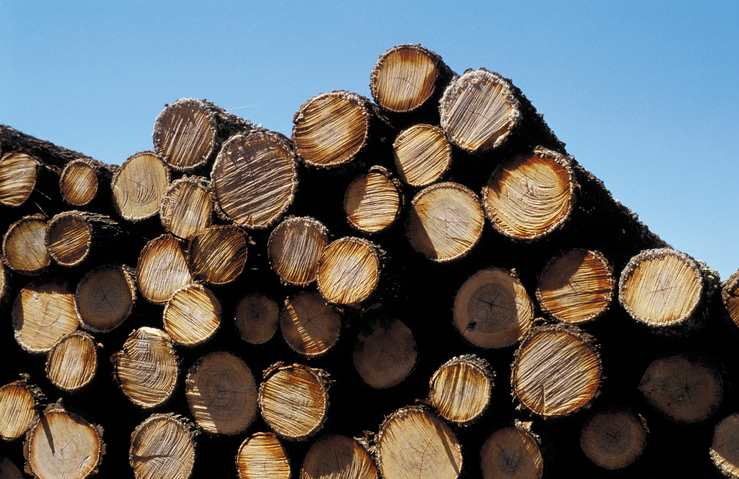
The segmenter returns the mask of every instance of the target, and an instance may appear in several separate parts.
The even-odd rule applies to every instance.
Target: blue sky
[[[0,123],[110,163],[119,164],[134,153],[154,148],[151,136],[155,119],[166,103],[185,97],[205,98],[226,109],[263,126],[290,135],[294,113],[312,96],[339,88],[369,96],[370,71],[381,54],[397,44],[418,43],[438,53],[455,72],[484,67],[510,78],[524,92],[573,156],[669,244],[718,270],[724,279],[739,269],[739,212],[735,206],[736,182],[739,172],[739,33],[739,1],[583,1],[377,2],[278,1],[264,2],[124,1],[65,1],[0,0]]]

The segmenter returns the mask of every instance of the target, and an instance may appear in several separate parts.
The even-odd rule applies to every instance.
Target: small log
[[[657,248],[643,251],[632,258],[623,270],[619,280],[619,301],[630,316],[640,323],[649,326],[653,330],[667,333],[677,331],[688,331],[698,328],[706,313],[706,307],[712,296],[719,286],[717,273],[711,271],[688,255],[670,248]]]
[[[170,336],[164,331],[150,327],[141,327],[131,333],[124,343],[121,349],[110,358],[114,368],[114,374],[122,391],[132,403],[143,408],[151,408],[162,404],[170,397],[174,390],[179,372],[178,360]]]
[[[247,342],[253,344],[264,344],[272,338],[278,329],[280,310],[279,306],[275,300],[260,292],[253,292],[245,295],[240,299],[236,307],[234,315],[234,320],[242,339]]]
[[[222,147],[214,163],[211,174],[211,186],[216,202],[216,212],[237,225],[250,229],[265,229],[278,221],[292,203],[297,185],[297,167],[292,146],[289,140],[278,133],[266,130],[234,135]]]
[[[596,465],[607,470],[621,469],[629,466],[641,457],[646,447],[648,431],[645,419],[628,408],[621,407],[599,410],[591,413],[581,428],[580,437],[580,446],[585,455]]]
[[[680,354],[653,360],[644,373],[639,384],[639,390],[650,405],[670,421],[686,424],[695,424],[707,419],[716,412],[723,400],[723,379],[717,367],[709,361],[701,357],[684,354]]]
[[[534,306],[525,289],[515,272],[503,268],[491,267],[479,271],[466,280],[455,296],[453,312],[453,321],[458,332],[469,342],[479,347],[500,349],[514,345],[530,330],[535,315]]]
[[[420,45],[413,45],[407,44],[393,47],[380,56],[371,73],[370,82],[370,88],[372,96],[376,103],[385,110],[396,113],[402,113],[406,114],[420,110],[438,113],[436,106],[441,95],[454,74],[438,54]],[[431,108],[424,108],[427,104]]]
[[[195,451],[194,434],[190,425],[183,419],[172,414],[165,414],[157,413],[150,416],[137,426],[132,434],[129,452],[129,462],[132,468],[136,479],[186,479],[190,477],[195,462]]]
[[[378,479],[377,469],[372,458],[365,448],[355,439],[337,434],[329,434],[319,439],[312,444],[305,457],[300,473],[300,479]]]
[[[90,423],[81,416],[67,411],[60,403],[49,405],[34,421],[27,432],[24,447],[24,455],[26,459],[26,472],[35,478],[42,479],[83,479],[95,475],[105,453],[105,446],[102,439],[103,431],[101,427]]]
[[[341,328],[341,315],[332,309],[319,294],[312,292],[302,292],[286,300],[280,314],[280,327],[283,338],[290,348],[296,352],[308,358],[312,358],[325,354],[338,342]]]
[[[0,386],[0,439],[7,441],[12,441],[24,435],[30,427],[30,425],[38,414],[37,410],[40,400],[40,391],[28,382],[28,378],[25,378]]]
[[[236,466],[239,479],[289,479],[291,475],[290,463],[284,448],[277,437],[272,433],[257,432],[246,438],[240,446],[236,458]]]
[[[61,171],[67,164],[77,159],[87,159],[96,161],[78,152],[55,145],[47,141],[36,138],[21,132],[5,125],[0,125],[0,150],[4,154],[14,151],[22,150],[36,158],[45,165],[57,171]]]
[[[393,157],[396,170],[402,181],[413,187],[424,187],[439,180],[448,170],[452,161],[452,147],[443,130],[438,126],[427,124],[417,124],[400,132],[393,143]]]
[[[376,454],[376,463],[382,477],[386,479],[423,479],[432,477],[437,479],[456,478],[461,474],[463,458],[460,445],[455,434],[441,419],[425,408],[418,406],[409,406],[397,410],[385,419],[375,439],[377,447]]]
[[[156,304],[165,304],[177,290],[193,282],[193,278],[184,253],[178,240],[167,233],[149,241],[139,255],[136,271],[139,290],[142,296],[149,301]]]
[[[281,363],[276,363],[264,372],[265,381],[260,384],[258,402],[262,417],[271,429],[280,436],[289,440],[300,441],[305,440],[317,433],[322,427],[326,419],[329,399],[328,390],[330,383],[329,374],[322,370],[298,364],[285,366]]]
[[[498,429],[487,438],[480,451],[480,464],[483,479],[541,479],[544,472],[544,462],[541,450],[539,438],[532,433],[530,429],[520,422],[513,426],[509,426]]]
[[[576,248],[563,252],[550,260],[539,275],[536,296],[542,310],[556,320],[574,324],[589,322],[598,318],[609,308],[613,300],[616,283],[612,268],[606,258],[599,252]]]
[[[729,317],[736,326],[739,327],[739,271],[737,271],[721,284],[722,301],[727,313]]]
[[[0,158],[0,205],[12,207],[18,207],[24,204],[31,196],[35,188],[39,176],[43,174],[44,166],[39,160],[27,152],[22,150],[8,152]]]
[[[40,275],[51,263],[51,257],[46,246],[45,239],[47,220],[43,215],[37,214],[24,217],[11,224],[3,237],[2,254],[6,265],[13,271],[26,275]]]
[[[161,222],[166,231],[183,240],[189,240],[201,231],[211,225],[214,208],[207,179],[200,176],[185,176],[172,182],[163,193],[159,210]]]
[[[271,267],[279,277],[282,282],[293,285],[306,286],[316,280],[319,260],[324,250],[329,243],[329,233],[327,228],[316,219],[308,217],[295,217],[291,216],[284,220],[274,228],[269,237],[267,245],[268,256]]]
[[[165,305],[163,315],[163,328],[170,336],[173,342],[179,345],[190,346],[202,344],[214,335],[220,326],[222,313],[221,303],[212,291],[197,283],[191,283],[175,291]]]
[[[257,390],[254,377],[246,364],[239,358],[228,352],[216,351],[199,358],[190,369],[185,380],[186,395],[190,411],[200,427],[211,434],[235,435],[240,433],[252,424],[257,415]]]
[[[69,392],[79,390],[91,382],[97,370],[97,353],[98,345],[90,334],[78,330],[60,338],[48,352],[45,369],[48,379],[59,389]]]
[[[376,389],[386,389],[397,385],[404,381],[411,373],[417,364],[419,352],[417,343],[412,331],[405,323],[395,318],[379,315],[367,321],[358,334],[353,351],[353,365],[365,383]]]
[[[406,222],[406,234],[413,248],[431,260],[437,262],[448,262],[464,256],[479,242],[482,235],[484,223],[484,215],[478,196],[461,184],[450,182],[432,184],[415,195],[411,203]]]
[[[97,333],[110,332],[119,326],[131,315],[137,296],[136,274],[134,269],[122,264],[103,264],[87,272],[78,284],[74,298],[76,311],[82,327],[89,331]]]
[[[499,233],[516,240],[533,240],[541,238],[560,228],[569,219],[574,207],[576,183],[568,156],[538,146],[530,153],[515,156],[497,166],[482,191],[482,203],[487,218]]]
[[[330,303],[344,305],[356,305],[367,299],[376,289],[380,279],[381,265],[380,251],[377,246],[365,239],[356,237],[343,237],[332,242],[324,250],[318,265],[317,284],[320,294]]]
[[[75,207],[81,207],[93,204],[93,200],[100,200],[106,193],[110,193],[109,186],[113,176],[118,167],[87,158],[80,158],[67,163],[62,171],[59,182],[59,186],[62,198],[67,203]]]
[[[461,425],[467,425],[477,420],[487,409],[490,403],[494,385],[494,373],[485,359],[474,355],[462,355],[448,361],[435,371],[429,383],[429,402],[443,419]]]
[[[44,240],[50,256],[57,264],[67,267],[73,267],[81,264],[93,255],[93,250],[104,250],[109,252],[114,248],[116,240],[122,235],[122,231],[117,222],[109,216],[77,210],[70,210],[57,214],[48,221]]]
[[[135,223],[159,214],[161,199],[170,182],[170,171],[160,158],[151,150],[137,153],[126,159],[116,171],[111,181],[111,187],[115,209],[123,219]]]
[[[739,413],[733,413],[720,421],[716,426],[714,430],[711,447],[709,452],[712,461],[715,466],[725,477],[734,479],[739,478]]]
[[[390,173],[382,166],[372,166],[368,172],[351,182],[344,195],[343,208],[350,225],[361,232],[371,234],[380,232],[391,226],[400,216],[403,205],[403,199],[402,188],[399,181],[391,177]]]
[[[46,354],[59,339],[77,329],[79,325],[74,305],[74,295],[66,283],[47,280],[29,284],[22,289],[17,296],[12,308],[12,322],[16,341],[25,351],[36,354],[42,353]]]
[[[513,397],[524,407],[536,414],[545,417],[559,417],[569,415],[589,405],[598,393],[603,379],[601,358],[594,338],[576,328],[558,324],[533,327],[522,341],[514,356],[511,381]]]
[[[166,105],[155,121],[153,136],[154,147],[158,155],[175,171],[190,171],[211,163],[221,147],[222,142],[235,133],[252,130],[254,126],[250,122],[230,113],[208,101],[189,98],[181,98],[170,104]]]
[[[200,280],[209,284],[220,285],[232,282],[242,273],[246,263],[248,254],[247,246],[249,238],[245,231],[238,226],[230,225],[214,225],[200,231],[189,240],[188,259],[193,275]]]

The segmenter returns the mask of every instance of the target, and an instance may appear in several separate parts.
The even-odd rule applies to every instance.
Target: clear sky
[[[415,43],[436,51],[455,72],[484,67],[511,79],[527,96],[574,157],[669,244],[718,270],[723,280],[739,269],[739,214],[735,197],[739,172],[739,2],[734,0],[502,1],[367,1],[363,2],[291,1],[63,1],[0,0],[0,123],[109,163],[119,164],[134,153],[153,148],[152,133],[155,120],[165,104],[184,97],[205,98],[235,114],[289,136],[294,113],[311,97],[332,90],[348,90],[369,97],[369,74],[380,55],[398,44]]]

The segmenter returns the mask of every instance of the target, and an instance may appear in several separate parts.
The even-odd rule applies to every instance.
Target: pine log
[[[513,397],[525,408],[542,417],[559,417],[569,415],[589,405],[599,392],[603,378],[601,359],[595,339],[576,328],[558,324],[539,326],[530,330],[526,337],[522,339],[514,357],[511,380]]]
[[[80,158],[67,163],[64,167],[60,176],[59,185],[62,198],[65,202],[75,207],[88,207],[93,204],[93,199],[102,204],[102,199],[108,201],[107,195],[110,191],[110,184],[113,176],[118,167],[87,158]]]
[[[163,328],[169,335],[174,343],[185,346],[192,346],[204,343],[215,334],[221,323],[222,310],[220,301],[212,291],[197,283],[191,283],[175,291],[165,305],[163,315]]]
[[[372,458],[365,448],[355,439],[337,434],[330,434],[320,438],[312,444],[305,457],[300,473],[300,479],[378,479],[377,469]]]
[[[111,186],[115,209],[122,218],[131,222],[138,222],[158,215],[162,197],[170,182],[170,171],[160,158],[151,150],[137,153],[126,159],[116,171],[111,181]]]
[[[193,278],[184,253],[178,240],[167,233],[149,241],[139,255],[136,271],[139,290],[142,296],[149,301],[156,304],[165,304],[177,290],[193,282]]]
[[[279,133],[265,130],[243,134],[238,134],[230,138],[222,147],[214,163],[211,174],[211,186],[216,202],[217,212],[226,219],[233,221],[236,225],[251,229],[264,229],[278,221],[292,203],[297,185],[297,167],[292,146],[289,140]]]
[[[79,325],[74,305],[74,295],[66,283],[47,280],[29,284],[23,288],[17,296],[12,308],[12,321],[16,341],[25,351],[36,354],[41,353],[46,354],[59,339],[77,329]]]
[[[123,344],[122,349],[111,357],[115,377],[121,389],[132,403],[143,408],[152,408],[165,402],[172,394],[175,388],[179,371],[178,360],[170,336],[165,332],[155,328],[144,326],[132,332]]]
[[[24,204],[31,196],[35,188],[39,176],[43,174],[44,166],[40,161],[26,151],[21,150],[9,152],[0,158],[0,205],[12,207],[18,207]]]
[[[74,298],[76,312],[82,327],[90,332],[102,333],[111,331],[118,327],[131,315],[137,296],[136,274],[134,269],[122,264],[104,264],[94,268],[84,275],[78,284]]]
[[[265,343],[271,339],[277,331],[280,312],[279,306],[275,300],[261,292],[252,292],[243,296],[239,301],[236,307],[234,315],[234,320],[242,339],[247,342],[253,344],[261,344]]]
[[[41,399],[40,390],[28,382],[28,376],[22,379],[0,386],[0,439],[7,441],[12,441],[24,435],[37,415],[38,415],[37,409]]]
[[[406,222],[406,234],[413,248],[431,260],[437,262],[448,262],[464,256],[478,243],[482,235],[484,223],[484,215],[478,196],[461,184],[450,182],[432,184],[415,195],[411,203]]]
[[[623,407],[597,410],[591,413],[581,428],[580,437],[580,446],[584,454],[596,465],[607,470],[621,469],[630,466],[641,457],[646,447],[648,431],[645,419],[630,409]]]
[[[311,358],[323,355],[338,343],[341,326],[341,315],[332,309],[318,293],[305,291],[287,299],[280,313],[280,328],[285,341],[291,349],[305,357]]]
[[[277,437],[272,433],[257,432],[246,438],[240,446],[236,458],[236,466],[239,479],[289,479],[291,475],[290,463],[284,448]]]
[[[718,274],[697,262],[690,256],[670,248],[658,248],[643,251],[632,258],[623,270],[619,280],[619,302],[633,319],[657,331],[667,333],[678,331],[689,331],[700,327],[706,313],[706,306],[719,286]]]
[[[376,245],[365,239],[357,237],[343,237],[334,241],[327,246],[323,252],[318,263],[317,284],[320,294],[330,303],[344,305],[356,305],[364,301],[376,290],[379,281],[382,266],[380,252]]]
[[[639,390],[652,408],[671,421],[684,424],[694,424],[705,420],[715,413],[723,401],[724,393],[724,381],[718,369],[713,363],[702,357],[682,353],[676,355],[655,359],[648,367],[642,376],[639,386]]]
[[[454,325],[463,338],[477,346],[485,348],[504,348],[516,344],[530,329],[534,319],[534,306],[518,276],[512,271],[496,267],[491,267],[477,272],[466,280],[455,296],[453,314]]]
[[[26,459],[26,472],[37,479],[83,479],[95,474],[105,453],[105,446],[102,439],[103,431],[101,427],[90,423],[81,416],[67,411],[60,403],[49,405],[34,421],[27,432],[24,447],[24,455]]]
[[[363,233],[371,234],[380,232],[393,225],[400,216],[403,205],[403,197],[402,188],[398,180],[394,179],[389,172],[383,166],[372,166],[368,172],[352,181],[346,191],[344,198],[343,207],[348,221],[351,226]]]
[[[191,425],[181,418],[172,414],[158,414],[153,414],[138,425],[132,433],[129,454],[129,462],[132,468],[136,479],[186,479],[190,477],[194,466],[195,458],[195,450],[194,435]]]
[[[562,253],[551,259],[539,275],[536,296],[542,310],[557,320],[573,324],[584,323],[597,319],[609,308],[613,299],[616,283],[611,266],[606,258],[598,251],[575,248]]]
[[[274,228],[269,237],[267,245],[268,256],[271,267],[279,277],[282,282],[293,285],[306,286],[316,280],[319,260],[324,250],[329,243],[329,233],[327,228],[316,219],[308,217],[297,217],[291,216],[284,220]]]
[[[544,462],[538,437],[532,433],[528,427],[521,423],[501,428],[492,433],[485,441],[480,452],[480,464],[483,479],[541,479],[544,472]]]
[[[456,424],[467,425],[477,420],[487,409],[490,403],[494,385],[494,373],[485,359],[474,355],[467,354],[456,357],[448,361],[435,371],[430,381],[429,402],[442,418]]]
[[[530,153],[515,156],[507,160],[496,168],[482,191],[482,203],[486,216],[499,233],[516,240],[534,240],[545,236],[559,228],[568,220],[574,207],[576,182],[568,157],[548,149],[537,147]]]
[[[328,390],[330,383],[329,375],[323,370],[296,364],[286,366],[281,363],[277,363],[264,371],[265,381],[260,384],[258,402],[262,417],[271,429],[280,436],[288,440],[301,441],[306,440],[317,433],[322,427],[326,420],[329,401]]]
[[[214,225],[200,231],[190,239],[188,249],[188,259],[193,275],[200,280],[208,284],[219,285],[230,283],[236,279],[243,271],[246,263],[248,254],[247,245],[250,239],[242,228],[232,225]]]
[[[212,434],[236,435],[240,433],[250,426],[257,416],[257,387],[251,371],[241,359],[226,351],[216,351],[207,354],[196,361],[189,371],[185,381],[186,394],[190,411],[199,426],[204,430]]]
[[[407,44],[394,47],[382,54],[373,68],[370,78],[370,88],[372,96],[376,103],[388,112],[407,114],[421,110],[425,113],[435,112],[438,119],[438,112],[437,108],[438,100],[454,74],[438,54],[420,45],[413,45]]]
[[[739,413],[733,413],[720,421],[715,428],[710,449],[710,457],[716,468],[726,477],[734,479],[739,478]]]
[[[201,176],[185,176],[172,182],[163,193],[159,210],[161,222],[166,231],[183,240],[189,240],[198,233],[211,225],[214,208],[207,179]]]
[[[122,231],[118,223],[109,216],[77,210],[69,210],[56,215],[47,222],[47,227],[44,241],[50,256],[57,264],[68,267],[72,267],[80,265],[93,255],[93,251],[100,250],[110,252],[115,246],[115,241],[121,237]]]
[[[235,133],[249,131],[255,128],[250,122],[230,113],[208,101],[189,98],[183,98],[166,105],[155,121],[153,136],[154,147],[158,155],[175,171],[190,171],[207,165],[212,162],[224,141]]]
[[[91,335],[85,332],[77,330],[60,338],[48,352],[46,364],[46,374],[51,383],[63,391],[76,391],[90,383],[97,371],[97,350],[99,346]]]
[[[378,315],[368,320],[358,334],[353,351],[353,365],[365,383],[376,389],[386,389],[397,385],[404,381],[411,373],[417,364],[419,355],[417,342],[410,328],[400,320],[383,315]]]
[[[458,478],[462,469],[462,457],[461,446],[454,432],[438,417],[423,407],[417,406],[409,406],[397,410],[385,419],[375,439],[377,447],[376,454],[376,462],[382,477],[386,479],[423,479],[432,477],[437,479]]]
[[[46,246],[45,239],[47,220],[42,214],[25,216],[11,224],[3,237],[2,254],[6,265],[13,271],[27,275],[40,275],[51,263],[51,257]]]
[[[424,187],[439,180],[448,170],[452,161],[452,147],[443,130],[438,126],[427,124],[416,124],[400,132],[393,143],[393,157],[396,170],[402,181],[413,187]]]

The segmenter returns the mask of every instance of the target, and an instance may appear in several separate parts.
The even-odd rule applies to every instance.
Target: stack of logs
[[[83,478],[87,476],[153,478],[445,478],[665,477],[691,470],[694,477],[739,476],[739,405],[736,392],[739,307],[737,278],[722,281],[713,269],[664,243],[571,156],[522,92],[508,78],[484,69],[454,73],[436,53],[417,45],[399,45],[381,55],[370,75],[371,100],[349,91],[333,91],[310,98],[295,114],[291,138],[246,121],[205,100],[181,99],[165,107],[154,123],[153,146],[114,167],[1,125],[0,224],[2,231],[0,368],[0,477]]]

